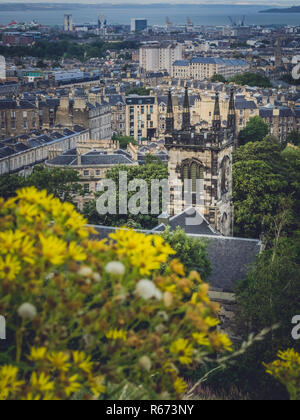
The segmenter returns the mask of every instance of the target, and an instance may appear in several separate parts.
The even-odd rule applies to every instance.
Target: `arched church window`
[[[230,160],[228,156],[226,156],[223,160],[221,166],[221,190],[222,194],[224,194],[228,192],[229,188],[229,184],[230,168]]]
[[[195,163],[193,163],[191,167],[191,173],[192,187],[192,191],[193,193],[197,192],[197,173],[198,165]]]
[[[183,169],[183,176],[184,180],[189,179],[189,166],[187,165],[185,165]]]

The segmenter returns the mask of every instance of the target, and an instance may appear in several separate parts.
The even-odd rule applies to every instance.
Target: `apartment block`
[[[166,71],[171,75],[173,63],[183,58],[183,47],[181,44],[173,43],[170,44],[166,44],[152,45],[144,46],[140,48],[140,68],[148,72]]]
[[[158,122],[158,107],[156,99],[154,96],[148,96],[128,95],[125,100],[126,106],[126,135],[133,137],[137,140],[148,139],[150,140],[155,137],[157,132]]]

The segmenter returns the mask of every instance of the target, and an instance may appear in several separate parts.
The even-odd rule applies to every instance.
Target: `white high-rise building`
[[[6,78],[6,61],[4,56],[0,56],[0,80],[5,80]]]
[[[170,75],[172,71],[172,66],[174,62],[183,59],[183,46],[177,43],[175,44],[170,44],[162,45],[164,44],[156,45],[150,45],[144,46],[140,48],[140,68],[148,72],[167,71]]]
[[[67,32],[72,32],[73,30],[73,18],[71,14],[65,14],[64,17],[64,31]]]

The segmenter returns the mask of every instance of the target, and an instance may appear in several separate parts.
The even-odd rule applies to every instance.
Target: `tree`
[[[112,138],[114,141],[118,141],[120,144],[120,148],[125,150],[129,144],[137,145],[137,144],[136,140],[132,137],[128,136],[123,136],[114,134]]]
[[[138,227],[145,229],[151,229],[158,225],[158,217],[162,210],[162,204],[160,196],[159,211],[157,214],[151,214],[151,180],[168,180],[168,169],[167,165],[160,163],[153,163],[140,166],[134,166],[118,165],[109,171],[107,173],[107,178],[113,180],[118,190],[119,188],[120,172],[127,172],[128,183],[134,180],[142,180],[146,181],[148,188],[148,197],[143,198],[148,201],[148,207],[147,214],[140,214],[136,215],[130,214],[123,214],[119,213],[119,195],[121,191],[117,191],[117,214],[115,215],[108,214],[104,215],[99,214],[96,207],[96,200],[93,200],[86,204],[84,208],[84,213],[91,224],[111,226],[121,226],[128,225]],[[128,192],[128,202],[133,195],[137,192]],[[103,194],[97,193],[96,199]]]
[[[211,78],[211,82],[217,82],[226,83],[226,80],[224,76],[220,74],[216,74]]]
[[[247,373],[248,389],[254,396],[262,398],[287,398],[285,390],[266,374],[262,362],[270,363],[276,357],[278,350],[294,347],[300,351],[300,344],[293,340],[291,333],[293,327],[292,322],[293,317],[299,312],[300,302],[300,263],[300,237],[298,232],[290,239],[283,237],[274,239],[274,247],[261,254],[245,280],[236,288],[237,303],[236,318],[236,333],[243,338],[249,333],[254,333],[268,327],[278,324],[279,328],[275,330],[261,343],[256,344],[242,358],[240,362],[241,375]]]
[[[82,188],[79,183],[80,180],[77,171],[72,169],[48,168],[41,166],[36,166],[33,170],[32,174],[26,177],[24,177],[17,175],[4,175],[0,177],[0,196],[6,198],[13,197],[19,188],[31,186],[35,187],[39,190],[47,190],[47,192],[64,201],[68,201],[72,202],[74,197],[82,192]]]
[[[272,85],[269,78],[265,76],[258,73],[254,73],[248,72],[246,73],[237,75],[230,79],[230,81],[236,84],[244,86],[247,85],[247,86],[256,87],[268,88],[272,87]]]
[[[244,145],[249,142],[254,142],[261,141],[267,136],[269,132],[269,128],[267,124],[265,123],[263,119],[258,116],[254,116],[256,117],[251,117],[246,126],[239,134],[239,141],[240,145]]]
[[[198,271],[201,275],[203,280],[206,281],[211,272],[211,266],[207,252],[207,247],[208,243],[204,240],[197,239],[187,236],[184,230],[178,227],[177,230],[172,232],[168,227],[167,230],[162,235],[165,241],[170,244],[172,248],[176,251],[176,257],[184,264],[188,271]]]
[[[262,233],[267,233],[272,231],[272,223],[273,217],[277,214],[283,203],[290,199],[294,191],[290,184],[291,171],[289,162],[282,154],[279,143],[272,139],[268,138],[259,143],[249,143],[237,149],[234,154],[233,175],[233,192],[235,211],[235,234],[239,236],[246,237],[259,238]]]
[[[25,178],[17,175],[10,175],[7,174],[0,176],[0,197],[7,199],[15,196],[15,192],[19,189],[25,186],[26,184]]]
[[[295,130],[294,130],[288,135],[287,140],[287,142],[293,144],[291,145],[300,146],[300,135],[299,131]]]
[[[125,94],[130,95],[148,96],[150,93],[150,89],[148,89],[145,87],[136,87],[131,89]]]

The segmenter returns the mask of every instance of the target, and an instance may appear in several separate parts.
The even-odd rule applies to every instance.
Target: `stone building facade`
[[[89,129],[91,139],[96,140],[111,139],[112,134],[111,123],[111,107],[108,105],[102,105],[96,102],[94,103],[89,103],[85,97],[74,98],[72,101],[69,97],[62,97],[56,113],[56,123],[69,127],[76,125],[80,125]]]
[[[169,178],[171,193],[170,213],[176,215],[186,208],[193,206],[206,218],[213,228],[226,236],[232,236],[233,232],[232,174],[232,153],[237,144],[236,135],[236,120],[234,90],[231,91],[227,122],[226,127],[222,124],[220,111],[219,94],[216,95],[212,128],[208,129],[201,129],[198,133],[191,124],[191,117],[188,91],[186,87],[182,121],[183,121],[181,130],[175,130],[172,98],[171,91],[169,94],[166,124],[166,147],[169,153]]]
[[[16,99],[18,100],[0,100],[0,139],[4,139],[9,137],[13,137],[20,134],[25,134],[30,132],[33,130],[38,128],[38,122],[36,109],[34,104],[26,100]]]
[[[157,121],[158,115],[158,108],[157,101],[155,96],[146,96],[130,95],[126,97],[126,135],[129,136],[134,137],[135,140],[139,140],[146,139],[150,140],[156,136],[158,123]]]

